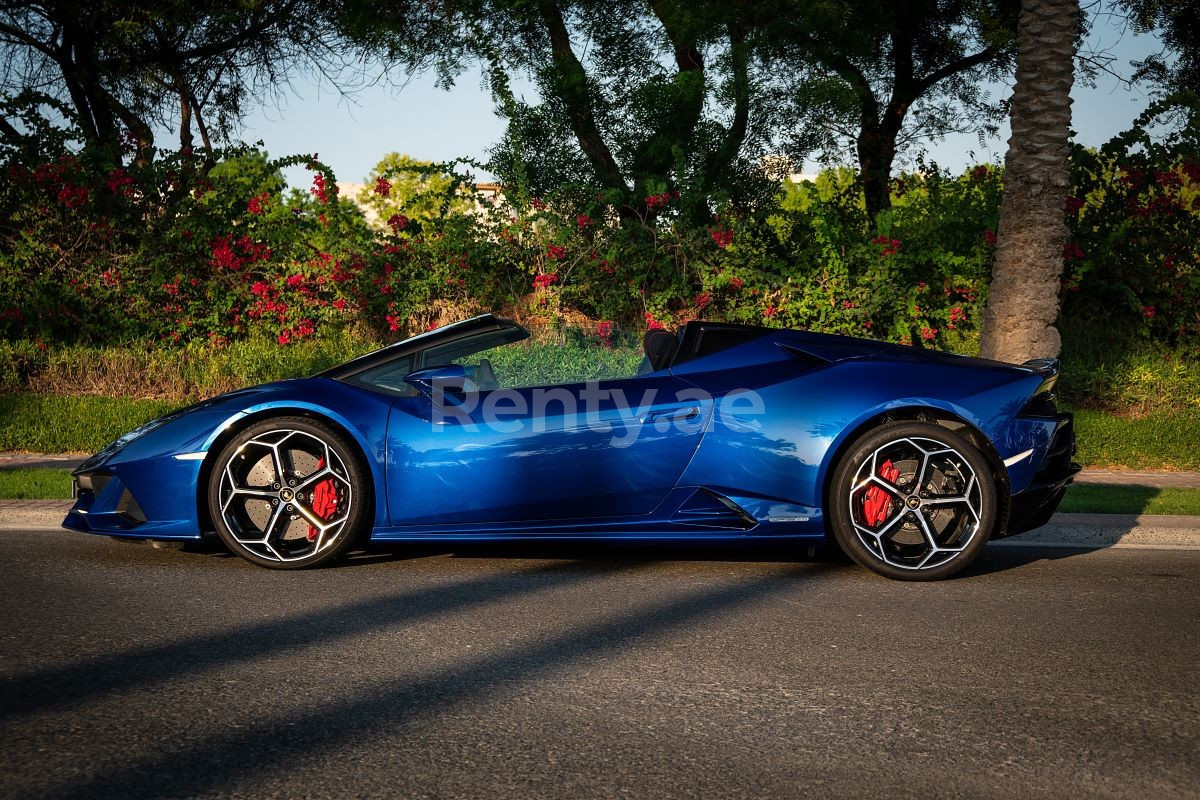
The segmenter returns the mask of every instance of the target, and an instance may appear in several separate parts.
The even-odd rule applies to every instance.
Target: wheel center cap
[[[908,507],[915,510],[921,505],[921,501],[919,497],[915,496],[908,497],[906,502]]]
[[[294,496],[293,490],[289,488],[285,488],[280,491],[280,497],[283,501],[287,502],[292,500]]]

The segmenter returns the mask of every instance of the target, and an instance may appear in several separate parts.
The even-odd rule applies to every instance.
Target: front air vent
[[[116,506],[116,513],[126,521],[133,525],[139,525],[147,521],[147,517],[135,498],[127,487],[123,492]]]

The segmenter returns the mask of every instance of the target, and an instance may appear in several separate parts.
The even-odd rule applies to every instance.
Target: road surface
[[[795,558],[783,548],[541,546],[402,549],[363,555],[335,568],[296,573],[266,571],[223,554],[167,551],[63,531],[0,531],[0,743],[0,797],[278,796],[377,797],[1199,797],[1200,791],[1200,550],[990,547],[962,578],[934,584],[891,583],[833,557]]]

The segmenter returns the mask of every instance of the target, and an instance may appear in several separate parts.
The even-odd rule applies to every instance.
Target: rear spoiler
[[[1043,380],[1034,393],[1033,397],[1052,391],[1060,374],[1060,363],[1059,358],[1037,358],[1029,360],[1020,365],[1023,369],[1027,369],[1031,372],[1042,376]]]

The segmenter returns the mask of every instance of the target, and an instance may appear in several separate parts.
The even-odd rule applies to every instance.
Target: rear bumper
[[[1076,452],[1076,442],[1073,427],[1073,416],[1069,413],[1056,414],[1057,424],[1049,446],[1032,480],[1024,490],[1012,496],[1008,521],[1005,529],[999,536],[1010,536],[1034,529],[1045,524],[1056,511],[1062,500],[1067,488],[1082,467],[1072,459]]]

